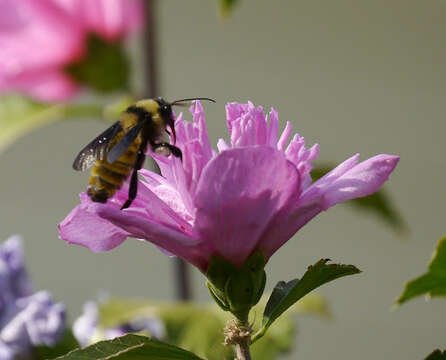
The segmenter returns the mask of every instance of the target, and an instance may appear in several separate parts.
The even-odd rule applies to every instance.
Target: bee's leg
[[[122,205],[121,210],[128,208],[136,197],[137,193],[138,179],[138,172],[142,167],[144,163],[145,158],[145,154],[143,149],[139,149],[137,155],[137,156],[131,177],[129,188],[128,198],[126,202]]]
[[[182,161],[182,154],[181,150],[177,147],[166,142],[161,142],[163,143],[151,143],[152,150],[157,153],[160,153],[166,156],[168,156],[171,154],[176,157],[181,159]]]

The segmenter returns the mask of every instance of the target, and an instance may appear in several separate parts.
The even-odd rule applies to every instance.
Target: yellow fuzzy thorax
[[[161,119],[159,109],[160,107],[158,103],[158,102],[152,99],[146,99],[136,102],[135,105],[137,107],[139,107],[144,109],[152,115],[152,121],[157,125],[164,125],[162,118]]]

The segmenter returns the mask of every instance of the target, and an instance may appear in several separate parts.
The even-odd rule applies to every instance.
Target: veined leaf
[[[156,360],[200,360],[200,358],[191,352],[184,350],[175,346],[142,336],[129,334],[112,340],[102,341],[83,349],[75,350],[63,356],[56,358],[59,360],[123,360],[141,360],[145,359]]]
[[[321,259],[315,264],[309,267],[302,278],[300,280],[296,279],[286,282],[282,281],[277,284],[272,293],[265,308],[263,316],[262,328],[252,337],[252,342],[254,342],[263,336],[272,323],[288,309],[307,294],[316,288],[340,277],[356,274],[361,271],[352,265],[332,264],[326,264],[330,259]]]
[[[36,129],[68,117],[102,117],[102,106],[93,104],[49,104],[39,103],[28,98],[15,94],[0,96],[0,152],[10,145],[19,138]]]
[[[398,211],[393,204],[388,194],[385,190],[381,189],[373,194],[362,198],[352,199],[346,203],[355,208],[361,210],[377,215],[382,220],[392,227],[395,230],[401,232],[407,231],[407,225]],[[311,172],[311,173],[314,182],[326,174],[334,168],[334,166],[326,164],[322,164],[316,166]]]
[[[428,295],[433,297],[438,296],[446,296],[446,235],[438,242],[431,261],[428,267],[427,273],[407,283],[403,292],[397,301],[398,304],[402,304],[412,298],[422,295]]]

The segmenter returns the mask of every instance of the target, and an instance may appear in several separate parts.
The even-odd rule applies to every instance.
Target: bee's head
[[[159,111],[160,115],[163,120],[166,127],[170,127],[173,138],[173,142],[175,145],[176,139],[176,134],[174,125],[174,121],[172,109],[172,104],[167,102],[163,99],[161,98],[157,98],[156,100],[159,106]],[[170,135],[169,131],[165,130],[169,133]]]
[[[171,130],[174,144],[175,144],[176,140],[176,134],[174,125],[174,121],[172,109],[172,106],[187,106],[191,101],[198,100],[203,100],[210,101],[215,103],[215,100],[208,98],[190,98],[177,100],[169,103],[160,97],[155,100],[159,106],[159,111],[160,115],[164,121],[166,126],[169,126]]]

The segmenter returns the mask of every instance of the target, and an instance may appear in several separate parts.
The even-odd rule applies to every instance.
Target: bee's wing
[[[123,154],[136,138],[144,125],[146,121],[141,121],[127,132],[119,142],[108,152],[107,157],[107,162],[114,163],[117,159],[123,155]]]
[[[121,128],[120,120],[116,122],[93,140],[81,150],[75,159],[73,163],[73,169],[80,171],[84,171],[91,166],[98,160],[103,160],[108,151],[109,143],[116,135]]]

